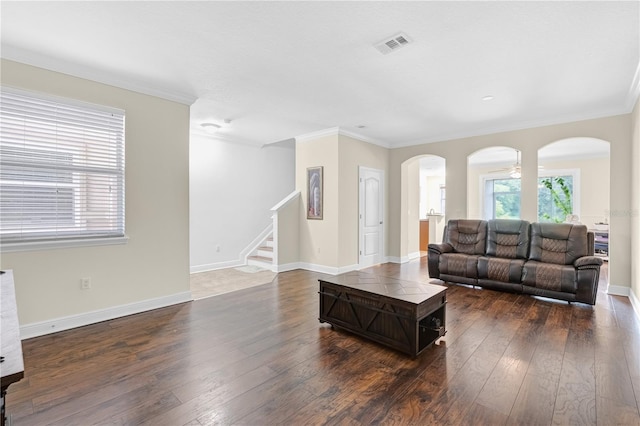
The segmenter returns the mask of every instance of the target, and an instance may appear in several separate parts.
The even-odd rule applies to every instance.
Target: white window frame
[[[487,181],[496,180],[515,179],[508,173],[494,173],[490,174],[484,174],[480,176],[480,185],[479,194],[482,194],[479,198],[480,204],[480,210],[483,220],[489,220],[493,219],[494,211],[494,203],[493,192],[490,197],[486,190],[487,185]],[[522,191],[520,197],[522,207]]]
[[[559,176],[572,176],[573,182],[573,192],[572,197],[573,209],[573,214],[580,216],[580,207],[581,203],[580,190],[580,168],[570,169],[540,169],[536,178],[536,189],[537,187],[537,181],[539,178]],[[508,172],[502,173],[484,174],[480,176],[479,189],[479,194],[480,210],[483,220],[491,219],[491,217],[487,217],[488,213],[492,211],[493,196],[490,197],[486,192],[486,182],[489,180],[512,179]],[[536,190],[536,217],[538,209],[538,193]],[[522,193],[521,195],[521,204],[522,202]]]
[[[581,192],[580,187],[580,168],[564,169],[545,169],[547,168],[539,170],[537,179],[547,177],[568,176],[572,176],[573,185],[572,204],[572,214],[580,216],[581,197],[580,196]],[[538,210],[538,199],[539,201],[538,193],[536,193],[536,217]]]
[[[1,193],[11,207],[24,200],[37,202],[34,213],[22,216],[6,226],[0,226],[0,252],[7,252],[100,245],[125,244],[128,239],[125,232],[124,110],[3,86],[2,93],[1,138],[2,149],[6,153],[0,160],[4,169],[0,175],[0,183],[7,192]],[[59,207],[59,198],[51,198],[42,192],[43,205],[36,198],[22,198],[19,194],[24,188],[38,192],[47,187],[67,188],[68,197],[63,200],[64,213],[58,218],[46,202]],[[31,128],[27,130],[20,127],[22,118],[28,114]],[[93,203],[101,215],[96,217],[96,210],[88,209],[87,203]],[[111,194],[113,185],[116,190]]]

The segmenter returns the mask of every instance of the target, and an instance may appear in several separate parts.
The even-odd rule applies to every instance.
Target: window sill
[[[129,239],[128,235],[121,237],[112,237],[84,239],[57,240],[53,241],[24,242],[8,243],[0,244],[0,253],[19,252],[45,250],[95,246],[118,245],[126,244]]]

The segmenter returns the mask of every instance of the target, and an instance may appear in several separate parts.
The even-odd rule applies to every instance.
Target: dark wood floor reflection
[[[318,322],[318,273],[295,271],[278,275],[275,283],[24,341],[26,379],[10,388],[6,402],[14,425],[45,425],[131,424],[174,425],[242,424],[246,425],[369,424],[563,424],[640,425],[640,327],[627,298],[605,295],[602,283],[596,307],[454,285],[448,286],[447,337],[414,359]],[[404,265],[388,264],[369,269],[365,272],[406,279],[427,280],[426,257]]]

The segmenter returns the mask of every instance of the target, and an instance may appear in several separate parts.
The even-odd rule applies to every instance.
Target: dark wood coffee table
[[[438,285],[387,278],[360,272],[354,272],[319,280],[320,322],[326,322],[415,357],[445,334],[446,304],[446,287]]]

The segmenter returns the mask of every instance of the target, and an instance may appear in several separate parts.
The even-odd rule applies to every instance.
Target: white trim
[[[630,295],[630,288],[625,286],[617,286],[609,284],[607,287],[606,292],[607,294],[612,295],[629,297]]]
[[[302,143],[307,142],[324,137],[338,135],[340,130],[339,131],[339,127],[333,127],[309,133],[297,136],[295,138],[296,143]]]
[[[409,262],[410,260],[408,256],[399,257],[395,256],[389,256],[386,260],[390,263],[394,263],[401,264]]]
[[[580,216],[581,196],[581,170],[578,168],[571,168],[569,169],[548,169],[538,170],[536,180],[542,177],[564,176],[568,175],[572,176],[573,183],[572,204],[573,214]],[[499,172],[495,173],[484,173],[479,175],[479,201],[481,216],[485,221],[493,218],[489,217],[493,210],[485,210],[490,206],[487,206],[488,195],[486,191],[487,181],[505,179],[513,179],[508,172]],[[493,208],[493,202],[490,207]],[[491,199],[493,201],[493,194]]]
[[[198,98],[196,95],[189,93],[174,91],[152,86],[147,83],[142,83],[131,77],[126,75],[119,75],[89,66],[76,64],[63,60],[24,49],[17,48],[13,46],[3,46],[2,51],[2,57],[9,60],[69,75],[88,80],[117,87],[123,89],[180,103],[186,105],[192,105]]]
[[[392,148],[390,144],[386,142],[378,140],[362,135],[350,131],[339,129],[339,135],[347,136],[364,142],[382,147],[387,149]]]
[[[629,297],[630,301],[635,313],[638,320],[640,321],[640,301],[633,291],[630,291],[630,295]]]
[[[632,112],[635,105],[640,95],[640,62],[639,62],[631,84],[628,92],[626,106],[630,113]]]
[[[375,265],[376,261],[381,262],[385,259],[385,232],[386,218],[385,214],[386,198],[386,192],[387,194],[385,171],[381,169],[377,169],[364,166],[358,166],[358,263],[360,269]],[[377,259],[370,259],[364,262],[363,259],[368,256],[363,255],[364,249],[364,227],[363,219],[365,211],[364,176],[364,172],[376,173],[380,179],[379,197],[380,223],[377,227],[379,236],[378,243],[378,254]]]
[[[191,274],[195,273],[211,271],[215,270],[235,267],[240,266],[246,265],[240,260],[232,260],[230,261],[226,261],[214,263],[200,265],[190,266],[190,272]]]
[[[408,257],[408,261],[414,260],[415,259],[420,258],[421,254],[419,250],[418,252],[413,252],[408,254],[407,259]]]
[[[563,116],[558,116],[552,119],[546,120],[538,120],[526,121],[510,125],[500,126],[490,126],[485,128],[462,132],[447,133],[422,139],[393,143],[391,149],[401,148],[439,142],[445,142],[468,138],[491,135],[495,135],[522,130],[527,130],[544,127],[565,124],[581,121],[592,120],[630,113],[632,109],[628,108],[626,104],[623,108],[613,108],[597,113],[581,115],[582,114],[570,114]]]
[[[246,264],[249,256],[252,252],[258,249],[262,243],[268,236],[269,234],[273,233],[273,223],[270,223],[260,234],[241,251],[239,256],[242,261]]]
[[[271,211],[276,211],[282,208],[287,205],[291,202],[295,200],[296,198],[300,197],[301,193],[299,190],[295,190],[286,197],[281,201],[271,208]]]
[[[295,270],[299,269],[303,269],[298,261],[293,263],[291,263],[280,265],[273,265],[273,272],[279,273],[282,272],[286,272]]]
[[[356,264],[342,267],[331,267],[322,265],[314,264],[303,262],[298,262],[298,269],[303,269],[314,272],[323,273],[331,275],[337,275],[348,272],[355,271],[359,270],[359,265]]]
[[[111,237],[84,239],[57,240],[28,242],[22,242],[4,243],[0,245],[0,253],[17,252],[58,249],[81,247],[86,247],[127,244],[129,239],[128,235],[121,237]]]
[[[98,310],[54,319],[35,323],[27,324],[20,327],[21,340],[27,339],[87,325],[147,311],[186,302],[190,302],[192,299],[191,291],[187,291],[167,296],[160,297]]]
[[[269,234],[273,232],[273,223],[271,223],[251,242],[240,252],[238,259],[229,260],[220,262],[198,265],[194,265],[190,266],[190,274],[234,267],[247,265],[249,255],[255,250],[256,250]]]
[[[312,141],[324,137],[339,135],[345,136],[359,140],[363,142],[368,143],[389,149],[391,148],[391,144],[378,140],[353,132],[341,129],[340,127],[333,127],[297,136],[295,137],[295,141],[302,143]]]
[[[549,177],[558,176],[571,175],[573,180],[572,205],[573,214],[580,216],[581,212],[580,210],[581,204],[581,168],[559,169],[546,169],[538,170],[538,178],[543,177]]]

